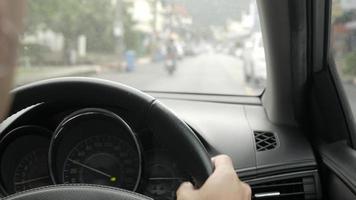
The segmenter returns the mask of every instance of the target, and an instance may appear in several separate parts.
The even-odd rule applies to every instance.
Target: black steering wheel
[[[80,106],[98,106],[102,105],[111,106],[119,106],[133,113],[139,121],[138,123],[142,124],[149,128],[169,149],[174,157],[181,162],[183,168],[190,173],[196,187],[200,187],[212,172],[213,168],[210,158],[205,148],[191,129],[171,111],[156,99],[151,96],[133,88],[118,83],[102,80],[90,78],[58,78],[49,80],[42,81],[23,86],[16,89],[12,92],[14,99],[9,115],[13,114],[32,105],[40,103],[48,103],[59,104],[63,103]],[[34,189],[9,196],[4,199],[11,200],[28,200],[32,199],[51,200],[63,199],[70,200],[91,200],[104,199],[129,200],[150,199],[147,197],[133,192],[120,189],[103,186],[75,184],[73,185],[57,185]]]

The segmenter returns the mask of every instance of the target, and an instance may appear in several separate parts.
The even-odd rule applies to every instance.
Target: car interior
[[[1,195],[7,200],[27,190],[40,187],[48,187],[54,190],[47,199],[56,199],[55,194],[63,198],[89,199],[103,191],[83,190],[81,194],[68,192],[56,193],[56,191],[64,191],[74,183],[104,185],[136,192],[154,199],[176,199],[176,189],[182,181],[192,181],[196,187],[201,186],[213,170],[210,158],[224,153],[231,157],[238,177],[252,187],[252,199],[308,200],[327,199],[356,199],[356,128],[352,111],[336,68],[330,44],[332,0],[257,0],[258,12],[260,17],[267,68],[267,83],[262,94],[255,96],[143,91],[115,82],[93,78],[73,77],[62,77],[31,83],[15,88],[11,93],[13,101],[6,120],[0,125],[0,181]],[[121,198],[134,199],[125,193]],[[36,168],[28,167],[37,161]],[[37,178],[29,180],[27,174]],[[111,198],[110,193],[105,193],[107,199]]]

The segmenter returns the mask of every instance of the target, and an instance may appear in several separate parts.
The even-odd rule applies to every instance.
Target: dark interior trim
[[[325,14],[326,22],[325,29],[325,33],[326,37],[324,41],[325,45],[324,53],[326,57],[327,66],[331,72],[330,75],[334,84],[340,104],[341,110],[343,114],[345,120],[345,124],[348,131],[349,139],[349,145],[354,148],[356,147],[356,126],[355,119],[353,114],[346,94],[343,86],[342,81],[337,71],[336,65],[333,58],[331,41],[330,37],[332,29],[331,27],[332,5],[332,0],[327,0],[326,3]]]
[[[296,177],[311,176],[309,175],[316,176],[317,176],[318,172],[318,171],[314,169],[315,170],[306,170],[294,172],[284,173],[280,173],[276,175],[273,175],[262,177],[250,179],[246,179],[245,181],[250,184],[255,184],[263,182],[275,180],[289,178]]]
[[[356,147],[356,127],[353,115],[339,75],[334,62],[330,42],[332,2],[331,0],[324,1],[320,0],[314,1],[312,13],[316,13],[313,16],[314,27],[312,35],[313,41],[312,51],[313,65],[312,65],[314,73],[312,75],[312,89],[310,93],[311,99],[312,120],[310,120],[310,126],[314,127],[314,129],[325,142],[334,142],[346,139],[351,147]],[[315,61],[322,57],[323,62]]]
[[[349,144],[352,148],[356,148],[356,125],[354,116],[352,112],[352,110],[348,101],[347,94],[346,94],[340,78],[336,69],[336,66],[334,61],[331,55],[330,54],[328,61],[329,65],[328,63],[331,78],[334,84],[335,89],[337,94],[337,97],[339,101],[340,107],[344,120],[345,126],[346,131],[347,129],[348,140],[349,138]]]
[[[356,195],[356,178],[355,176],[356,172],[356,168],[353,166],[356,166],[356,151],[348,146],[345,141],[342,141],[331,144],[323,145],[320,147],[321,155],[324,164],[336,174],[348,187]]]
[[[307,1],[293,0],[257,0],[261,24],[261,28],[263,35],[267,67],[267,86],[264,94],[262,97],[262,102],[269,118],[273,123],[292,126],[299,126],[305,115],[306,111],[305,102],[307,94],[307,80],[308,76],[307,65],[308,58],[307,53],[308,44]]]
[[[326,0],[317,0],[313,1],[308,1],[310,2],[311,10],[309,22],[311,25],[310,35],[311,43],[311,48],[310,55],[311,59],[310,68],[311,68],[313,72],[318,72],[322,70],[325,64],[325,59],[326,41],[328,37],[327,36],[326,31],[328,27],[327,24],[328,23],[325,17],[326,4]]]

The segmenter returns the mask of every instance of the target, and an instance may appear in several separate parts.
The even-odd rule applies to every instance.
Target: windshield
[[[266,84],[266,70],[263,43],[261,35],[256,3],[248,0],[102,0],[29,0],[26,28],[21,40],[20,51],[15,86],[54,77],[75,76],[95,77],[123,83],[144,91],[199,93],[227,94],[236,95],[259,95]]]

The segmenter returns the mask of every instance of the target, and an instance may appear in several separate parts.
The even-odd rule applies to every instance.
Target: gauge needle
[[[104,172],[97,169],[91,167],[87,165],[71,159],[69,159],[67,160],[73,163],[83,167],[92,171],[96,172],[109,178],[110,178],[110,180],[114,179],[112,178],[114,177]]]
[[[49,179],[49,177],[47,176],[43,176],[45,177],[40,177],[27,180],[19,182],[15,182],[14,184],[16,185],[25,184],[38,181]]]

